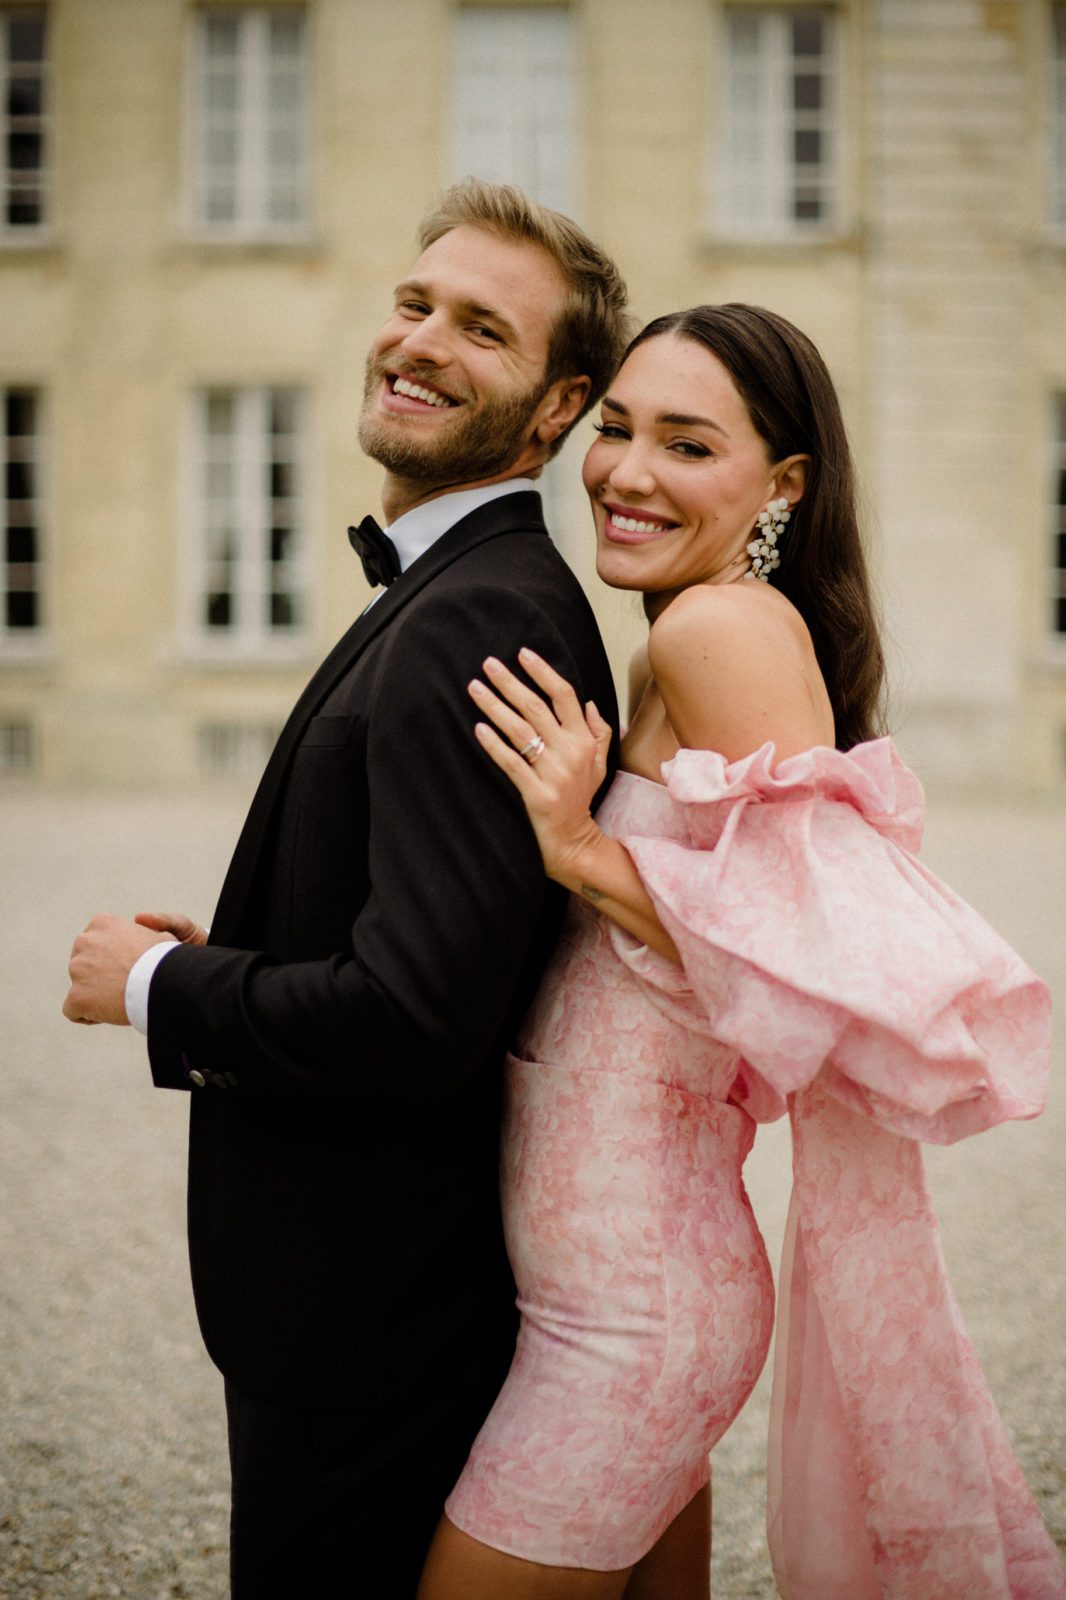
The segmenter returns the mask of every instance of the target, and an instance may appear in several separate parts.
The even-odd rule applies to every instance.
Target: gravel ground
[[[63,795],[14,789],[0,796],[0,881],[3,885],[0,1113],[0,1594],[8,1600],[220,1600],[225,1594],[227,1487],[221,1382],[200,1347],[187,1280],[183,1232],[185,1097],[152,1090],[140,1040],[126,1031],[73,1028],[59,1016],[70,938],[95,910],[159,906],[208,915],[247,797],[234,793],[142,798]],[[971,1331],[1029,1480],[1062,1547],[1066,1548],[1063,1325],[1066,1303],[1066,1098],[1059,1090],[1046,1116],[928,1156],[949,1265]],[[1066,850],[1063,810],[956,801],[932,805],[926,859],[1001,928],[1061,994],[1066,992],[1066,928],[1060,914]],[[716,1454],[715,1600],[773,1598],[762,1528],[766,1380]],[[748,1168],[751,1193],[774,1255],[787,1200],[789,1146],[785,1129],[763,1129]]]

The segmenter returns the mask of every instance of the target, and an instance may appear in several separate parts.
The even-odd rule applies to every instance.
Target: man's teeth
[[[440,408],[449,407],[452,403],[449,399],[435,391],[423,387],[397,376],[394,382],[394,392],[407,396]]]
[[[621,530],[641,534],[666,532],[668,525],[660,522],[652,522],[641,520],[631,517],[622,516],[612,513],[611,520],[614,526]]]

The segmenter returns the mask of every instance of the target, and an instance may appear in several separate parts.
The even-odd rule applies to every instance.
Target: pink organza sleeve
[[[794,1187],[780,1284],[768,1481],[768,1528],[777,1584],[785,1600],[1064,1600],[1066,1576],[1009,1445],[947,1280],[917,1139],[948,1143],[1009,1118],[1034,1117],[1045,1101],[1050,1054],[1048,989],[985,921],[919,863],[922,790],[886,739],[847,753],[817,749],[774,766],[772,745],[731,766],[710,752],[683,751],[663,772],[685,825],[670,838],[623,838],[683,961],[681,969],[613,929],[617,953],[658,999],[736,1050],[740,1060],[732,1097],[759,1121],[789,1111],[793,1127]]]
[[[688,839],[623,837],[658,911],[682,957],[683,975],[619,931],[611,933],[618,952],[644,982],[678,998],[680,987],[690,994],[718,1040],[734,1047],[743,1061],[734,1096],[759,1118],[784,1112],[784,1098],[816,1080],[848,1106],[909,1137],[945,1144],[1005,1120],[1036,1115],[1045,1102],[1049,1064],[1049,998],[1046,986],[985,921],[917,860],[922,818],[922,789],[885,738],[844,753],[818,748],[774,765],[772,744],[732,766],[712,752],[684,750],[663,769],[669,793],[683,813]]]

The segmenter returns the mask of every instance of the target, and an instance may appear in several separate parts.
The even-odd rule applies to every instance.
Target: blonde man
[[[351,534],[382,594],[340,641],[302,694],[263,776],[223,888],[209,938],[185,916],[97,917],[75,944],[65,1013],[74,1021],[134,1022],[145,1030],[155,1084],[191,1093],[190,1246],[197,1307],[208,1349],[225,1376],[233,1474],[232,1593],[239,1600],[277,1594],[411,1596],[440,1510],[509,1366],[515,1330],[514,1291],[501,1236],[496,1177],[500,1062],[516,1021],[534,989],[558,928],[563,896],[547,885],[516,794],[478,749],[466,686],[488,654],[535,648],[614,721],[610,670],[586,599],[547,536],[535,479],[575,422],[604,390],[626,340],[625,289],[612,263],[569,221],[510,189],[471,181],[450,191],[420,232],[421,255],[401,284],[368,358],[360,443],[385,469],[382,501],[388,536],[366,521]]]

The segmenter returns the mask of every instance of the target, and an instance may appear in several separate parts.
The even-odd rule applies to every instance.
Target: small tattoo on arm
[[[595,902],[600,901],[606,898],[605,893],[594,886],[583,882],[580,887],[580,895],[591,902]]]

